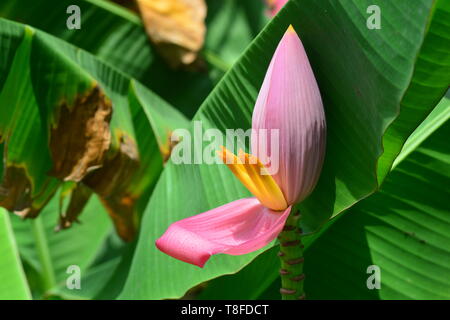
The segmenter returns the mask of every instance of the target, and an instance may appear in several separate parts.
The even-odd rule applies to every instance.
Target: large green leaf
[[[435,1],[433,4],[433,14],[428,23],[427,32],[414,68],[414,72],[407,91],[405,92],[401,102],[401,106],[399,115],[395,121],[390,125],[383,138],[383,144],[384,152],[378,163],[377,175],[380,182],[384,179],[391,167],[393,159],[399,154],[402,149],[403,143],[428,114],[439,100],[450,84],[450,46],[441,44],[450,43],[450,6],[448,1]]]
[[[19,256],[14,235],[9,218],[9,214],[5,209],[0,209],[0,256],[2,257],[0,261],[0,300],[7,299],[30,299],[31,296],[22,266]]]
[[[71,290],[64,284],[60,284],[60,286],[51,291],[52,294],[67,299],[114,299],[120,294],[126,279],[128,273],[135,247],[135,242],[130,244],[123,245],[118,238],[112,235],[105,241],[104,246],[86,272],[82,275],[81,282],[83,284],[80,290]]]
[[[289,24],[293,24],[302,39],[318,81],[325,105],[328,130],[327,154],[321,177],[315,191],[300,207],[303,213],[302,228],[308,232],[314,231],[328,220],[378,189],[377,176],[378,158],[383,154],[382,141],[385,131],[398,115],[405,93],[412,88],[411,83],[422,46],[440,25],[429,24],[432,17],[438,17],[436,5],[445,16],[449,4],[445,1],[378,1],[382,11],[383,27],[377,31],[366,28],[367,9],[371,1],[291,0],[257,37],[240,59],[215,88],[202,105],[194,120],[202,121],[203,129],[218,128],[223,132],[231,128],[249,129],[252,109],[270,59],[279,40]],[[154,241],[175,221],[249,195],[249,194],[223,165],[176,165],[168,163],[147,207],[143,222],[143,228],[132,264],[130,273],[121,298],[174,298],[182,296],[189,288],[208,279],[238,271],[264,250],[238,257],[222,255],[213,257],[202,270],[164,255],[155,248]],[[418,107],[425,116],[443,94],[447,84],[442,84],[441,92],[434,90],[424,93],[430,100]],[[446,57],[441,61],[448,61],[448,53],[444,50],[445,42],[433,41],[432,46]],[[406,121],[401,123],[411,131],[417,126]],[[420,72],[433,74],[440,71],[430,67]],[[395,155],[384,160],[393,163]],[[404,113],[416,112],[408,108]],[[398,143],[403,144],[404,138]]]
[[[450,89],[446,94],[446,95],[426,118],[414,131],[408,138],[408,139],[403,146],[400,154],[398,155],[393,164],[393,169],[412,152],[435,131],[439,128],[450,119]]]
[[[38,297],[61,283],[65,285],[65,281],[70,274],[66,273],[69,266],[76,265],[80,267],[82,276],[89,266],[93,261],[100,247],[112,230],[112,225],[100,203],[96,197],[92,198],[87,205],[80,219],[80,224],[74,225],[71,229],[55,232],[55,225],[58,220],[59,210],[59,197],[54,197],[37,219],[24,221],[16,216],[12,216],[12,222],[21,257],[38,276],[39,280],[34,289]]]
[[[320,299],[450,299],[450,253],[448,245],[450,241],[450,206],[448,202],[450,179],[450,161],[448,143],[448,137],[450,133],[450,122],[446,122],[444,126],[437,131],[415,151],[397,166],[395,170],[388,176],[380,192],[357,205],[346,215],[341,218],[310,248],[305,260],[305,271],[308,275],[308,280],[305,284],[309,298]],[[378,265],[381,271],[381,290],[369,290],[366,285],[366,281],[369,276],[366,272],[368,265]]]
[[[237,0],[217,1],[208,1],[207,32],[204,49],[201,54],[208,63],[208,72],[187,72],[170,70],[162,59],[155,55],[139,18],[136,14],[120,7],[109,1],[101,0],[60,0],[56,2],[52,0],[35,1],[31,0],[22,0],[18,1],[1,1],[0,6],[0,16],[27,24],[45,31],[92,53],[98,57],[138,80],[189,116],[193,115],[215,84],[260,30],[267,20],[264,14],[264,3],[260,1],[241,1]],[[67,14],[65,9],[74,4],[79,6],[81,11],[82,25],[81,30],[68,30],[66,26]],[[173,94],[175,87],[178,94]]]

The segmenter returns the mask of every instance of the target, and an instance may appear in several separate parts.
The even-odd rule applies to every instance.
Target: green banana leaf
[[[27,274],[35,274],[37,279],[29,282],[33,284],[33,298],[44,298],[50,290],[60,285],[66,287],[66,281],[70,274],[66,273],[70,266],[75,265],[79,267],[82,275],[86,273],[101,247],[113,230],[111,222],[97,197],[91,197],[79,219],[80,223],[67,230],[55,232],[55,224],[58,220],[60,208],[59,198],[55,196],[44,209],[39,217],[33,220],[22,221],[18,216],[12,216],[12,222],[21,257],[28,267]]]
[[[223,132],[227,129],[249,129],[252,110],[268,64],[276,46],[289,24],[293,24],[303,42],[318,81],[325,105],[328,130],[327,154],[321,177],[314,193],[299,206],[303,213],[302,228],[307,232],[314,232],[328,220],[374,192],[379,187],[377,166],[383,152],[383,137],[390,124],[396,121],[411,133],[417,125],[406,115],[419,109],[423,120],[447,90],[448,81],[437,90],[428,90],[423,93],[428,98],[412,108],[404,108],[400,119],[399,114],[405,95],[414,88],[411,84],[411,80],[431,77],[448,67],[449,53],[444,41],[435,37],[437,30],[448,38],[448,29],[441,27],[449,10],[448,1],[379,1],[384,23],[390,27],[373,30],[366,27],[368,1],[313,1],[291,0],[254,40],[239,60],[214,89],[202,105],[194,119],[202,122],[203,129],[217,128]],[[265,250],[242,256],[219,255],[212,258],[203,270],[164,255],[155,248],[154,242],[173,222],[249,195],[224,165],[176,165],[168,163],[151,198],[144,215],[141,233],[126,284],[120,298],[146,299],[177,298],[196,285],[218,276],[237,272]],[[436,63],[418,72],[416,68],[421,56],[430,46],[442,55],[428,57]],[[402,146],[407,137],[399,135],[398,144],[390,150],[384,149],[390,156],[383,157],[384,165],[390,167],[395,158],[395,148]],[[437,68],[438,63],[442,63],[442,69]]]
[[[0,256],[2,257],[0,261],[0,299],[21,300],[31,298],[30,290],[27,283],[26,279],[19,256],[18,249],[9,217],[9,213],[5,209],[0,209]]]
[[[305,272],[308,272],[308,281],[304,284],[311,299],[332,299],[338,297],[342,299],[450,299],[450,281],[448,275],[450,271],[450,254],[448,250],[450,223],[450,207],[448,203],[450,176],[447,138],[450,133],[450,122],[446,123],[400,164],[389,176],[380,192],[357,205],[351,211],[336,222],[309,250],[309,255],[304,258],[310,260],[305,266]],[[376,265],[380,268],[381,288],[370,290],[365,283],[370,275],[366,271],[369,265]],[[333,267],[325,270],[324,261],[333,261]],[[312,270],[312,266],[318,267]]]
[[[360,203],[350,210],[349,214],[342,217],[309,249],[310,264],[305,264],[305,272],[310,273],[309,282],[305,284],[311,298],[326,299],[334,298],[347,299],[450,299],[450,253],[447,246],[450,241],[450,206],[447,200],[450,195],[450,160],[448,142],[450,131],[450,121],[446,121],[438,128],[432,126],[436,119],[448,119],[450,112],[450,99],[446,98],[440,103],[438,116],[429,118],[416,132],[427,137],[411,153],[408,146],[401,151],[408,153],[387,178],[386,182],[378,193]],[[365,284],[369,274],[365,271],[369,265],[376,265],[380,268],[381,286],[379,290],[369,290]],[[333,267],[325,272],[323,262],[333,260]],[[417,135],[407,141],[415,143]],[[354,277],[347,277],[352,273]],[[312,266],[318,267],[313,270]]]
[[[400,108],[400,112],[396,120],[391,124],[383,137],[383,144],[384,152],[378,162],[377,177],[381,183],[389,171],[393,160],[399,154],[402,149],[403,143],[414,130],[418,126],[431,110],[431,108],[439,102],[440,98],[450,85],[450,47],[444,44],[450,42],[450,7],[447,1],[433,1],[432,16],[429,17],[427,28],[427,34],[422,44],[419,56],[417,57],[412,77],[408,89],[403,95]]]
[[[79,290],[72,290],[65,285],[65,283],[61,283],[50,291],[50,295],[65,299],[96,299],[105,299],[109,300],[117,298],[122,289],[128,274],[135,247],[136,242],[124,245],[117,237],[111,236],[105,241],[102,249],[84,274],[82,274],[81,283],[83,284]]]

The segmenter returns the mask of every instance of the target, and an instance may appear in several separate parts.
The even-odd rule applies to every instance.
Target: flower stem
[[[280,247],[279,255],[281,262],[281,266],[280,273],[282,285],[280,291],[283,300],[293,300],[304,299],[305,297],[303,285],[304,281],[303,266],[304,261],[303,254],[303,247],[301,240],[301,229],[297,226],[300,218],[300,214],[297,210],[294,214],[290,214],[282,231],[279,235]]]

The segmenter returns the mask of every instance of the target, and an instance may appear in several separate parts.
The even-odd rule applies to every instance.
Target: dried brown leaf
[[[173,132],[169,132],[167,136],[167,138],[166,142],[162,145],[159,147],[160,151],[163,158],[163,162],[164,164],[169,160],[173,150],[175,147],[179,142],[181,138],[177,137],[177,139],[173,139],[172,136],[174,135]]]
[[[142,17],[147,33],[159,52],[165,59],[172,68],[190,65],[194,63],[197,59],[198,53],[203,46],[206,30],[205,21],[207,8],[204,0],[137,0],[138,7]]]
[[[31,207],[32,201],[31,196],[32,188],[30,180],[26,171],[23,167],[15,166],[6,166],[4,171],[3,178],[0,188],[0,206],[12,212],[22,212],[29,209]]]
[[[138,197],[129,191],[129,187],[133,177],[139,167],[139,157],[137,147],[134,141],[126,135],[122,135],[119,150],[111,156],[106,158],[102,167],[86,176],[83,182],[99,195],[101,200],[113,221],[118,234],[124,241],[131,241],[134,237],[136,233],[136,216],[135,203]]]
[[[73,222],[78,222],[78,218],[81,213],[88,202],[92,194],[92,190],[80,183],[79,182],[70,192],[70,201],[66,211],[60,213],[58,225],[55,230],[57,231],[70,228]]]
[[[53,162],[53,168],[49,174],[65,181],[73,181],[78,182],[82,180],[85,175],[91,171],[101,167],[106,153],[110,145],[111,134],[109,125],[112,114],[112,105],[110,101],[99,87],[96,86],[86,94],[76,98],[74,104],[70,106],[64,103],[60,106],[58,119],[56,125],[51,128],[50,141],[50,149]]]

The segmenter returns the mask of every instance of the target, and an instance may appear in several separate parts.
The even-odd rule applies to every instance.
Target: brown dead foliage
[[[12,212],[21,212],[28,211],[31,206],[32,201],[31,196],[32,188],[30,180],[24,168],[17,166],[6,166],[3,175],[3,179],[0,186],[0,206]]]
[[[110,145],[110,141],[111,137],[109,124],[112,116],[112,105],[110,101],[99,87],[96,86],[86,94],[76,98],[74,103],[71,107],[64,102],[59,109],[59,114],[56,125],[51,128],[50,141],[50,149],[53,162],[53,167],[49,174],[65,181],[73,181],[77,182],[81,181],[86,174],[102,165],[106,152]]]
[[[4,168],[3,177],[0,186],[0,206],[17,215],[24,219],[32,218],[36,218],[39,214],[43,207],[47,204],[50,199],[50,197],[36,208],[33,203],[34,200],[31,180],[25,168],[17,165],[9,165]]]
[[[164,165],[169,160],[173,150],[175,147],[179,142],[181,138],[177,137],[177,139],[172,139],[173,133],[174,132],[169,131],[167,135],[167,139],[165,143],[159,147],[160,152],[162,156]]]
[[[145,26],[147,33],[159,52],[165,59],[172,68],[191,65],[197,60],[198,53],[203,46],[206,31],[205,20],[207,10],[205,0],[137,0],[137,4]]]
[[[74,222],[78,222],[78,218],[81,213],[92,195],[92,191],[87,187],[80,183],[70,192],[70,201],[66,211],[62,213],[60,213],[59,222],[54,231],[59,231],[63,229],[67,229],[71,227]]]
[[[87,175],[83,182],[95,192],[99,195],[101,200],[113,221],[116,229],[120,237],[126,241],[131,241],[134,237],[136,233],[135,208],[136,197],[130,193],[129,187],[134,175],[139,167],[139,157],[137,147],[134,141],[125,135],[122,135],[119,150],[105,159],[103,166]]]

